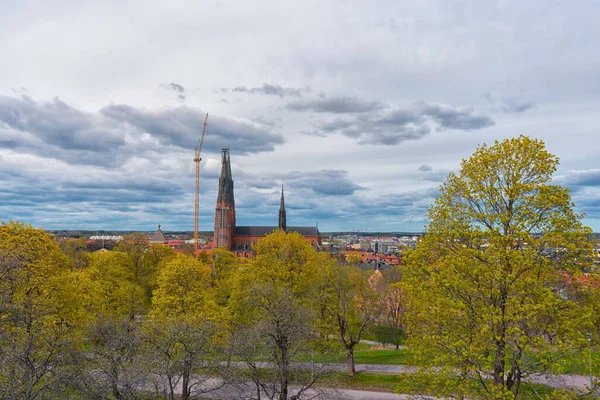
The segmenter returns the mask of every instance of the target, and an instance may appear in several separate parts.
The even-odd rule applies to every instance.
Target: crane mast
[[[195,154],[194,161],[196,165],[195,197],[194,212],[194,251],[198,250],[198,234],[199,212],[199,193],[200,171],[201,153],[206,130],[207,126],[208,113],[207,112],[205,119],[201,136],[195,149]]]

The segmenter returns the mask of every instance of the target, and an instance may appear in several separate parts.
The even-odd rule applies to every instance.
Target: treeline
[[[390,280],[400,278],[396,272],[371,276],[354,267],[340,265],[328,255],[317,253],[300,235],[274,232],[256,245],[256,257],[251,260],[238,259],[222,248],[197,259],[190,255],[178,254],[165,245],[148,245],[143,234],[127,235],[112,251],[87,253],[79,240],[67,241],[58,245],[49,233],[23,224],[11,222],[0,224],[0,399],[80,399],[197,398],[204,392],[220,386],[252,383],[254,396],[287,399],[293,395],[287,389],[293,380],[296,396],[310,389],[313,396],[323,371],[314,367],[311,374],[294,369],[294,362],[307,362],[316,355],[338,354],[342,348],[347,354],[349,372],[354,373],[353,352],[362,335],[376,323],[390,323],[399,341],[403,320],[399,291]]]

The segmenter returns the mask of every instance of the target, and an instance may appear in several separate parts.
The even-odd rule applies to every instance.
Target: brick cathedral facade
[[[216,205],[213,244],[215,248],[223,246],[243,256],[252,256],[252,246],[259,240],[275,230],[282,230],[286,232],[298,232],[314,247],[321,247],[321,236],[317,227],[297,226],[287,226],[287,220],[285,206],[283,187],[281,193],[278,226],[237,226],[236,219],[234,192],[234,184],[231,171],[230,154],[228,149],[222,149],[222,167],[219,182],[217,201]]]

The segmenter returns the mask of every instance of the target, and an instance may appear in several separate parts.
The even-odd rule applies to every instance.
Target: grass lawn
[[[401,365],[414,365],[415,361],[409,350],[359,350],[355,352],[355,363],[360,364],[378,364]]]
[[[355,351],[355,362],[358,364],[378,364],[401,365],[416,365],[417,363],[414,357],[408,349],[402,349],[398,350],[390,349],[372,349],[371,346],[361,344]],[[596,375],[600,373],[600,351],[595,350],[590,353],[589,351],[574,351],[565,355],[561,360],[554,362],[551,369],[557,371],[562,374],[579,375],[588,375],[591,367],[592,372]],[[345,362],[345,354],[341,352],[337,362]],[[541,367],[538,372],[543,372]]]

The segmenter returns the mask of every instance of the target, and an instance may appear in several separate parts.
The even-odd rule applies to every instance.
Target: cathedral
[[[278,226],[237,226],[234,196],[234,183],[232,178],[229,149],[222,149],[222,168],[219,183],[215,216],[213,246],[215,248],[224,246],[239,255],[248,257],[252,256],[252,246],[259,240],[275,230],[282,230],[286,232],[296,232],[301,234],[312,246],[317,247],[321,246],[321,236],[317,227],[295,226],[287,226],[283,187],[281,193]]]

